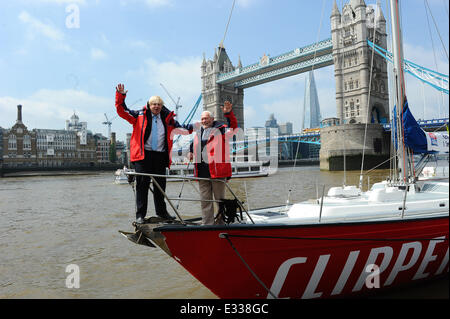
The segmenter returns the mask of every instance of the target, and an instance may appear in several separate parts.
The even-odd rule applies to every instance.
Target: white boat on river
[[[264,166],[262,162],[255,161],[247,162],[232,162],[232,179],[239,178],[264,177],[269,175],[269,167]],[[167,171],[166,175],[175,176],[180,176],[180,179],[169,178],[167,181],[169,182],[178,181],[182,181],[182,177],[194,177],[194,164],[186,162],[181,162],[179,163],[173,163]]]

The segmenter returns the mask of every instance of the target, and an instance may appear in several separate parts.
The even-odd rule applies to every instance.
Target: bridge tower
[[[388,163],[390,138],[379,123],[389,123],[389,105],[387,64],[384,59],[375,54],[372,61],[372,51],[368,45],[367,40],[372,41],[383,48],[387,48],[386,22],[380,7],[374,8],[365,4],[364,0],[350,0],[342,9],[342,15],[335,1],[331,15],[331,27],[335,76],[337,116],[341,125],[332,127],[321,128],[320,168],[324,170],[357,170],[362,168],[361,163],[364,158],[364,168],[368,169],[383,163]],[[372,74],[370,68],[372,64]]]
[[[331,30],[333,46],[333,55],[335,72],[337,116],[342,124],[365,123],[389,123],[389,106],[387,64],[383,58],[375,54],[373,60],[372,79],[370,79],[370,68],[372,56],[372,52],[366,40],[373,41],[375,32],[375,43],[383,48],[387,47],[386,21],[380,7],[376,9],[365,4],[364,0],[351,0],[343,7],[341,15],[335,0],[331,16]],[[370,94],[370,105],[367,105],[369,92],[369,85],[371,85]]]
[[[204,56],[201,68],[202,89],[203,101],[203,111],[210,111],[217,120],[226,122],[225,118],[221,109],[225,100],[229,100],[233,105],[233,111],[236,116],[238,123],[238,127],[244,129],[244,120],[243,103],[244,93],[243,88],[235,88],[234,83],[226,84],[220,84],[216,83],[218,78],[219,73],[231,72],[242,67],[242,64],[239,58],[237,67],[234,67],[222,43],[221,43],[215,51],[213,60],[206,60]]]

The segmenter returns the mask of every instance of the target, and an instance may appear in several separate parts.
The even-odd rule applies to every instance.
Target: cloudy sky
[[[151,95],[160,95],[171,110],[175,105],[160,84],[164,86],[175,100],[180,99],[179,119],[184,119],[201,93],[200,66],[204,54],[207,59],[212,59],[214,51],[224,36],[233,0],[21,0],[11,1],[1,0],[0,20],[0,127],[8,128],[15,124],[17,104],[23,104],[23,120],[29,129],[38,128],[63,129],[66,121],[75,112],[82,121],[87,121],[89,130],[107,135],[104,112],[112,121],[112,130],[117,132],[118,139],[123,140],[127,132],[131,132],[130,124],[115,115],[114,96],[116,83],[124,83],[128,90],[127,103],[133,109],[140,108]],[[330,16],[333,0],[236,0],[224,44],[234,66],[240,57],[244,66],[255,63],[265,54],[274,56],[330,37]],[[404,0],[408,5],[402,7],[405,58],[424,66],[448,74],[449,21],[448,0],[427,0],[432,14],[427,17],[424,0]],[[279,123],[294,122],[294,131],[300,128],[305,80],[306,75],[302,74],[245,90],[244,102],[246,127],[262,126],[273,112]],[[411,107],[417,118],[448,117],[448,95],[443,96],[408,76],[407,91]],[[318,89],[322,118],[336,116],[333,66],[314,71]],[[379,1],[388,20],[386,1]],[[347,1],[337,0],[339,7]],[[370,5],[376,1],[365,1]]]

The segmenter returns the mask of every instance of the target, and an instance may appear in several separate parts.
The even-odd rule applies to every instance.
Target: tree
[[[112,163],[116,163],[117,160],[116,147],[115,143],[111,143],[110,145],[109,152],[109,161]]]

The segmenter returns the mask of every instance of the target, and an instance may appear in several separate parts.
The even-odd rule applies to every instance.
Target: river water
[[[212,299],[216,297],[178,264],[159,249],[135,245],[121,235],[118,230],[133,231],[134,211],[134,193],[130,185],[115,185],[113,172],[84,175],[16,177],[0,178],[0,298],[129,298]],[[318,167],[280,168],[276,174],[266,177],[230,180],[231,186],[241,199],[245,200],[252,209],[286,203],[289,191],[291,203],[316,197],[317,192],[322,193],[322,185],[326,185],[325,192],[329,187],[343,185],[344,173],[320,171]],[[382,298],[448,298],[448,276],[447,279],[393,293],[379,295]],[[65,272],[68,265],[79,266],[80,288],[67,288],[66,280],[74,271]],[[182,216],[199,216],[199,202],[181,202],[180,209]],[[168,197],[178,197],[182,183],[174,181],[167,186]],[[346,185],[357,185],[359,178],[359,172],[347,172]],[[182,197],[198,197],[197,192],[187,182],[183,188]],[[371,173],[370,183],[384,179],[389,172],[381,170]],[[153,202],[150,196],[148,216],[153,215]]]

